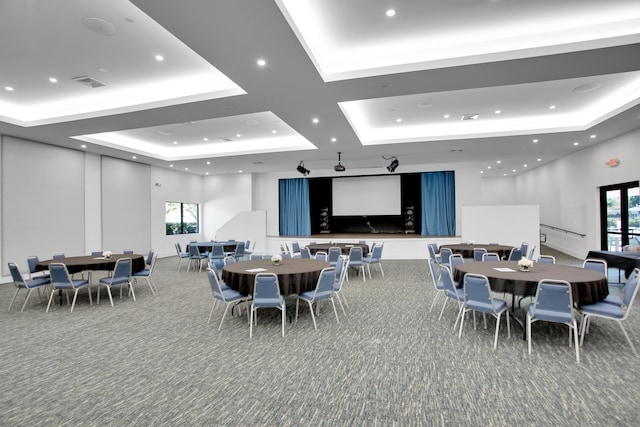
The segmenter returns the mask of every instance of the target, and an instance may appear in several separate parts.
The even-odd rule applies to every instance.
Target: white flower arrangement
[[[276,254],[271,257],[271,261],[273,265],[279,265],[282,261],[282,256],[278,254]]]
[[[529,270],[532,266],[533,265],[533,261],[525,257],[522,257],[518,262],[518,264],[521,270],[525,271]]]
[[[111,258],[112,254],[112,252],[110,251],[103,251],[103,256],[108,259]]]

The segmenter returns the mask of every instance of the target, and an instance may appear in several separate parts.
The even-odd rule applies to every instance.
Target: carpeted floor
[[[460,340],[452,330],[456,311],[450,304],[439,322],[440,303],[430,314],[428,310],[435,293],[424,261],[383,261],[385,277],[376,272],[366,283],[354,276],[343,289],[350,306],[337,324],[329,305],[322,307],[316,332],[306,309],[297,323],[287,323],[285,337],[281,338],[278,312],[261,311],[253,339],[249,339],[246,317],[227,317],[220,333],[216,330],[222,311],[215,312],[211,324],[206,323],[212,298],[205,273],[176,271],[176,258],[159,259],[154,274],[159,293],[154,297],[142,281],[137,285],[137,302],[125,297],[110,307],[106,298],[90,307],[84,290],[72,315],[68,306],[54,306],[48,314],[35,296],[22,314],[18,306],[6,311],[14,289],[10,284],[0,286],[0,356],[4,362],[0,370],[0,426],[24,426],[277,425],[281,426],[322,425],[404,426],[409,425],[568,425],[572,426],[637,425],[640,414],[640,358],[634,357],[618,326],[611,322],[594,322],[581,350],[582,364],[576,364],[574,350],[568,347],[566,327],[539,322],[533,326],[533,353],[529,356],[521,327],[514,325],[509,340],[503,323],[496,351],[492,349],[494,321],[490,320],[488,329],[473,329],[469,321]],[[542,252],[556,255],[559,263],[575,264],[579,261],[544,248]],[[633,313],[627,326],[637,331],[639,320]]]

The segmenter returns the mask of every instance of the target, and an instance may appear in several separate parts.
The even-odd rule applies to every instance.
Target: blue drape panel
[[[425,172],[421,174],[422,210],[421,222],[422,226],[421,235],[438,236],[454,236],[456,232],[455,183],[455,173],[452,171],[444,171],[442,172]]]
[[[311,234],[310,202],[309,191],[309,184],[307,178],[296,178],[292,179],[279,179],[279,213],[280,235],[287,236],[307,236]]]

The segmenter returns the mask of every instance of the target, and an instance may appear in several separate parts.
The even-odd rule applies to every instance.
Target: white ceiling
[[[413,1],[349,0],[235,0],[230,2],[150,0],[60,0],[53,2],[10,0],[0,2],[0,133],[126,159],[201,174],[294,170],[301,160],[310,171],[331,169],[340,151],[346,169],[375,168],[386,174],[387,158],[396,156],[402,165],[468,163],[489,176],[516,174],[640,127],[640,2],[625,0],[461,0]],[[87,76],[105,86],[92,88],[73,79]],[[386,16],[392,7],[396,15]]]

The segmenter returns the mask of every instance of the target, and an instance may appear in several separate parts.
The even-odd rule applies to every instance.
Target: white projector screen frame
[[[401,215],[402,211],[401,200],[401,180],[399,175],[382,175],[378,176],[369,176],[336,178],[332,179],[332,216],[364,216],[387,215]]]

